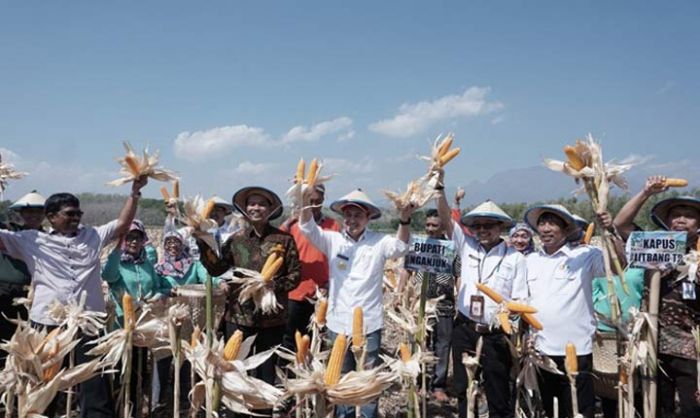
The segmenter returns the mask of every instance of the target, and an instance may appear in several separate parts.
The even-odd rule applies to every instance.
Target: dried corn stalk
[[[250,300],[254,301],[255,311],[260,311],[264,314],[276,313],[281,307],[277,299],[274,289],[269,284],[269,282],[262,273],[254,270],[239,268],[233,268],[233,275],[229,280],[231,283],[240,284],[238,299],[240,303],[244,303]]]
[[[135,154],[132,147],[128,142],[124,142],[124,146],[126,150],[126,155],[117,160],[122,167],[120,171],[121,177],[108,183],[110,186],[119,186],[135,180],[141,176],[147,176],[155,180],[164,182],[178,180],[172,171],[158,167],[159,160],[157,151],[153,154],[149,156],[148,148],[144,149],[142,157]]]
[[[185,198],[183,205],[184,212],[179,219],[191,230],[191,234],[205,242],[213,250],[218,251],[218,245],[213,234],[209,232],[217,227],[216,221],[208,218],[214,205],[213,200],[205,200],[198,195],[190,199]]]
[[[0,154],[0,197],[1,197],[8,185],[8,180],[13,180],[20,179],[28,174],[28,173],[15,170],[14,166],[12,164],[3,162]]]
[[[401,194],[385,190],[384,193],[387,198],[393,203],[398,211],[400,211],[411,206],[417,209],[422,207],[435,198],[438,193],[433,186],[428,185],[424,180],[420,179],[415,181],[411,181],[408,185],[406,191]]]

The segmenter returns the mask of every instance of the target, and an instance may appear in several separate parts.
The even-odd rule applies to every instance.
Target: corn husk
[[[293,210],[298,210],[303,209],[304,196],[316,187],[329,181],[334,175],[321,176],[321,172],[324,166],[322,162],[316,159],[312,160],[308,167],[309,173],[305,176],[305,166],[303,158],[297,165],[294,177],[292,179],[292,184],[285,194]]]
[[[0,195],[1,197],[8,185],[8,180],[15,180],[20,179],[27,175],[28,173],[15,170],[14,165],[2,161],[2,157],[0,154]]]
[[[266,282],[265,278],[260,272],[248,269],[238,267],[233,269],[233,277],[229,280],[231,283],[240,284],[238,299],[241,304],[245,303],[251,300],[254,302],[256,312],[260,311],[264,314],[269,314],[277,312],[282,306],[278,301],[273,288]]]
[[[159,161],[158,150],[149,156],[148,148],[144,149],[142,157],[135,154],[133,149],[128,142],[124,142],[124,146],[126,150],[126,155],[117,160],[122,167],[120,171],[121,177],[108,183],[108,185],[115,186],[119,186],[133,181],[139,177],[144,175],[159,181],[167,182],[178,180],[173,172],[158,166]]]
[[[204,241],[209,247],[218,252],[219,248],[215,238],[213,234],[209,232],[217,227],[216,222],[208,217],[206,212],[209,201],[204,199],[198,195],[190,199],[185,198],[183,205],[184,211],[179,220],[186,225],[190,230],[192,235]]]
[[[405,192],[401,193],[401,194],[385,190],[384,193],[387,198],[393,203],[398,211],[402,210],[409,207],[413,207],[416,209],[421,208],[436,197],[438,193],[433,186],[429,186],[427,182],[420,179],[419,180],[411,181],[408,185]]]

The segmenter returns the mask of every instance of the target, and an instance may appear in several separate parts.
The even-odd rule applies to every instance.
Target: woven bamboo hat
[[[576,230],[577,227],[576,222],[573,216],[564,206],[557,204],[547,204],[543,205],[539,205],[529,208],[524,215],[524,220],[533,230],[537,231],[537,222],[542,215],[546,213],[550,213],[558,217],[564,221],[565,225],[565,232],[570,233]]]
[[[378,219],[381,215],[381,211],[361,189],[356,189],[337,200],[330,205],[331,210],[339,214],[343,215],[343,208],[349,205],[354,205],[359,206],[368,211],[370,220]]]
[[[487,218],[495,220],[503,224],[504,227],[509,227],[513,225],[513,219],[495,203],[489,200],[487,200],[476,207],[461,218],[462,223],[467,226],[471,226],[477,218]]]
[[[23,196],[11,205],[9,208],[14,210],[18,210],[24,208],[44,208],[45,202],[46,199],[35,190]]]
[[[679,197],[675,197],[663,200],[657,203],[651,210],[651,219],[656,225],[666,230],[670,229],[667,224],[668,220],[668,216],[670,212],[674,207],[683,206],[694,208],[700,216],[700,199],[692,196],[681,196]]]
[[[237,191],[233,196],[232,200],[234,208],[243,215],[246,216],[246,209],[247,201],[250,196],[255,194],[260,195],[267,199],[270,203],[270,209],[271,211],[268,220],[272,220],[281,216],[283,212],[283,205],[280,199],[275,193],[268,189],[257,186],[248,186],[250,187],[245,187]]]

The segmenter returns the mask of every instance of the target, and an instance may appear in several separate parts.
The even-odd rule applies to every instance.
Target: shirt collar
[[[344,228],[342,233],[345,238],[350,241],[353,242],[359,243],[360,242],[366,237],[368,230],[367,232],[367,228],[365,228],[365,229],[361,235],[357,240],[354,240],[347,232]]]
[[[546,252],[544,248],[545,247],[540,248],[539,252],[542,256],[549,257],[554,257],[561,253],[565,256],[570,257],[572,252],[572,249],[568,243],[566,243],[560,248],[552,254],[551,255]]]
[[[74,235],[64,235],[57,232],[53,227],[49,227],[46,231],[47,234],[52,235],[61,236],[65,237],[72,238],[76,237],[84,227],[84,225],[80,223]]]
[[[268,222],[264,227],[260,234],[258,234],[257,230],[251,225],[247,226],[245,233],[247,237],[256,237],[263,238],[270,234],[271,232],[271,226]]]

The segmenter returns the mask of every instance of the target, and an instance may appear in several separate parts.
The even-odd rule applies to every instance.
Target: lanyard
[[[494,268],[489,275],[488,275],[483,279],[485,283],[492,277],[494,273],[498,271],[507,254],[507,250],[504,250],[504,252],[500,259]],[[485,253],[484,257],[479,259],[478,264],[477,273],[478,271],[478,283],[482,284],[482,274],[483,266],[482,262],[486,262],[485,261],[488,255],[489,254]]]

